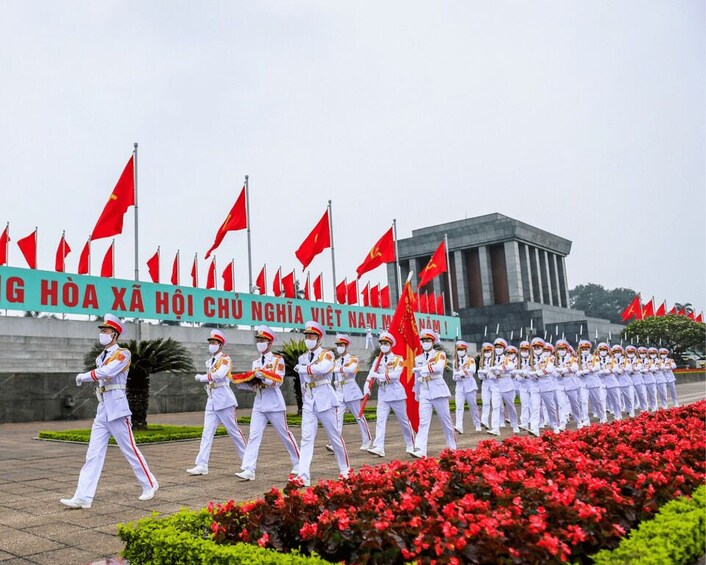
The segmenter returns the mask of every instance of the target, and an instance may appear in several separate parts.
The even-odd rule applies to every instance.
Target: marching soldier
[[[570,412],[577,424],[577,428],[581,429],[584,425],[585,418],[583,414],[580,398],[580,389],[579,378],[577,377],[578,365],[575,358],[569,352],[569,343],[565,340],[561,339],[556,342],[556,358],[555,360],[556,370],[559,375],[562,382],[563,389],[568,399]],[[567,422],[561,422],[564,426]]]
[[[486,429],[490,429],[490,412],[492,395],[489,372],[492,366],[493,343],[485,342],[482,345],[479,363],[478,376],[481,381],[481,426]]]
[[[648,351],[651,360],[655,368],[655,382],[657,397],[657,406],[666,409],[668,408],[667,393],[667,380],[662,360],[658,355],[658,349],[655,347],[651,347]]]
[[[615,372],[615,361],[612,355],[612,352],[608,344],[602,342],[597,345],[598,352],[599,374],[606,389],[606,409],[612,413],[615,420],[621,420],[622,416],[619,385]]]
[[[555,390],[556,390],[556,384],[553,377],[554,371],[554,365],[552,360],[553,346],[547,343],[541,338],[535,336],[531,343],[532,350],[531,363],[532,370],[531,374],[537,378],[541,403],[544,407],[545,417],[555,433],[559,433],[558,412]]]
[[[280,388],[285,374],[285,363],[282,357],[272,352],[272,347],[275,340],[275,333],[265,325],[257,327],[255,336],[256,344],[260,356],[252,362],[252,372],[247,374],[248,380],[238,384],[238,388],[254,392],[255,396],[251,418],[249,439],[244,454],[240,472],[234,475],[243,480],[254,480],[259,450],[264,430],[268,422],[271,424],[288,452],[293,467],[289,477],[295,477],[299,471],[299,451],[296,441],[287,426],[285,402]]]
[[[294,368],[300,375],[303,399],[302,420],[301,428],[302,434],[300,452],[299,473],[297,478],[301,480],[304,486],[309,486],[311,481],[310,470],[318,424],[322,424],[331,444],[342,477],[347,477],[350,469],[346,447],[342,437],[338,430],[336,410],[340,407],[332,387],[331,378],[335,364],[334,354],[320,346],[325,331],[318,322],[310,321],[305,323],[304,336],[308,352],[300,356],[298,364]]]
[[[209,458],[214,436],[219,424],[223,424],[235,447],[238,456],[243,459],[246,446],[246,441],[242,432],[237,423],[236,409],[238,404],[230,385],[232,367],[231,358],[224,353],[223,349],[226,343],[225,335],[219,329],[214,329],[207,340],[209,351],[212,357],[204,363],[208,373],[195,375],[195,381],[205,383],[204,388],[207,394],[207,401],[204,414],[204,423],[199,452],[196,458],[195,466],[186,470],[189,475],[207,475]]]
[[[451,394],[443,376],[446,365],[446,354],[442,351],[433,351],[433,346],[438,340],[437,334],[433,330],[425,329],[420,332],[420,337],[423,353],[415,357],[415,367],[413,371],[415,375],[414,393],[419,403],[419,426],[414,445],[413,457],[419,457],[426,456],[429,429],[431,423],[432,411],[436,411],[443,429],[446,440],[446,445],[451,449],[456,449],[456,440],[450,414],[449,399]]]
[[[96,359],[96,369],[76,376],[77,387],[87,382],[97,382],[96,394],[99,402],[96,415],[92,427],[85,462],[80,472],[77,486],[74,496],[69,499],[60,499],[61,503],[71,508],[91,508],[105,459],[106,451],[110,437],[114,437],[123,455],[130,465],[142,489],[142,493],[137,499],[144,501],[152,499],[159,487],[157,480],[151,472],[143,455],[135,444],[131,424],[131,413],[126,396],[126,383],[132,355],[128,349],[120,348],[117,342],[124,329],[123,323],[114,315],[106,314],[100,327],[99,340],[105,349]]]
[[[500,435],[500,428],[504,420],[503,403],[507,410],[510,423],[514,433],[519,433],[517,418],[517,413],[514,405],[515,389],[512,373],[516,368],[516,357],[517,351],[514,347],[514,359],[510,359],[506,352],[509,344],[502,338],[497,338],[494,343],[493,365],[489,373],[492,385],[491,390],[492,395],[491,400],[492,411],[491,428],[487,433],[493,435]]]
[[[587,393],[582,408],[584,416],[584,425],[590,425],[590,415],[591,411],[598,416],[600,423],[605,423],[607,420],[607,415],[605,401],[601,393],[602,383],[598,374],[600,367],[598,362],[592,351],[592,345],[590,341],[586,340],[581,340],[578,345],[579,351],[579,355],[577,360],[579,369],[578,374],[583,380],[585,384]]]
[[[536,377],[532,377],[530,373],[531,369],[530,362],[531,347],[529,341],[521,341],[519,348],[519,354],[518,365],[516,369],[511,372],[516,382],[516,390],[519,391],[521,407],[519,428],[529,431],[532,435],[539,436],[539,413],[541,400]]]
[[[663,364],[663,371],[665,372],[667,388],[671,397],[674,406],[678,408],[679,404],[675,383],[676,381],[673,371],[677,366],[674,360],[669,357],[669,350],[666,348],[660,348],[659,351],[660,358]]]
[[[615,370],[617,377],[622,401],[622,405],[630,417],[635,417],[634,401],[635,393],[631,376],[632,368],[632,362],[624,356],[624,351],[621,345],[616,344],[611,348],[616,361],[616,366]]]
[[[376,412],[376,435],[372,446],[367,452],[381,457],[385,456],[386,425],[391,410],[398,420],[406,447],[406,453],[413,454],[415,437],[406,410],[406,392],[400,380],[404,366],[404,360],[399,356],[393,353],[391,349],[396,343],[394,336],[386,331],[382,331],[379,338],[380,353],[371,368],[365,387],[365,392],[369,393],[371,384],[378,383],[378,396]]]
[[[468,403],[469,408],[476,432],[481,432],[480,418],[477,403],[477,395],[478,387],[475,379],[476,369],[476,365],[474,357],[467,355],[468,344],[462,340],[456,341],[456,357],[453,364],[453,379],[456,383],[455,389],[456,419],[455,429],[458,433],[463,434],[463,419],[465,404]]]
[[[653,360],[648,355],[648,349],[642,346],[638,348],[638,353],[642,369],[642,375],[646,390],[647,402],[647,410],[654,412],[657,408],[657,397],[655,375],[655,369]]]
[[[643,411],[647,411],[647,401],[646,390],[641,369],[641,364],[637,355],[637,347],[633,345],[628,345],[625,349],[627,358],[626,371],[630,376],[632,380],[633,389],[635,392],[633,399],[633,405],[635,410]]]

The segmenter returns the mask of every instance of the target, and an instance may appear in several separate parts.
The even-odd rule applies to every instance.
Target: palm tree
[[[303,402],[302,393],[299,374],[293,369],[298,364],[299,356],[307,352],[307,349],[303,339],[297,340],[292,339],[284,343],[283,347],[275,353],[282,356],[285,362],[285,376],[291,376],[294,380],[294,389],[297,405],[297,415],[301,415]]]
[[[168,372],[182,373],[195,371],[192,357],[183,345],[171,338],[137,341],[132,339],[126,344],[121,342],[120,347],[129,349],[131,353],[131,362],[126,387],[126,394],[132,413],[132,423],[133,429],[145,429],[147,425],[147,415],[149,400],[149,391],[150,377],[151,373]],[[95,367],[95,360],[104,348],[100,344],[96,344],[93,348],[84,358],[84,364],[87,371]]]

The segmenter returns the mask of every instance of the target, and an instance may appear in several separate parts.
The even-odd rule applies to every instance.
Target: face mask
[[[604,350],[601,350],[599,353],[600,356],[602,357],[606,357],[608,354],[608,352]]]
[[[567,351],[564,349],[560,349],[556,352],[558,352],[558,355],[562,357],[566,355]]]
[[[498,355],[498,356],[503,354],[504,350],[502,347],[495,347],[495,354]]]
[[[109,344],[113,341],[113,334],[111,333],[108,334],[104,333],[100,333],[99,336],[99,341],[101,345],[105,346]]]
[[[343,355],[345,352],[345,347],[341,346],[337,346],[336,349],[336,350],[339,355]]]
[[[643,353],[641,353],[640,356],[641,359],[643,359],[647,356]]]
[[[654,359],[658,356],[656,354],[652,354],[651,353],[650,358]]]
[[[424,351],[428,351],[432,349],[432,345],[434,345],[430,342],[426,341],[424,342],[422,342],[422,348]]]
[[[521,357],[524,358],[528,358],[529,356],[529,351],[525,350],[522,350],[520,353]]]
[[[390,348],[391,346],[387,344],[381,344],[380,347],[380,349],[383,354],[387,354],[390,350]]]
[[[492,353],[491,351],[484,351],[483,355],[485,359],[486,358],[490,358]]]
[[[466,355],[466,350],[458,350],[457,353],[460,359]]]
[[[636,356],[635,355],[634,353],[628,353],[628,358],[632,359]]]
[[[541,357],[542,359],[546,359],[550,354],[550,352],[546,351],[542,351]]]
[[[305,344],[308,350],[312,350],[316,347],[317,341],[318,340],[312,339],[306,339],[305,342]]]
[[[269,343],[265,342],[257,342],[256,345],[257,348],[260,353],[263,353],[268,349]]]
[[[510,352],[509,357],[511,360],[516,358],[516,354],[515,353],[511,353]]]
[[[535,355],[541,355],[542,353],[542,349],[540,348],[534,348],[533,350]]]
[[[661,356],[659,356],[663,359],[666,359],[667,358],[667,354],[661,354]]]
[[[220,347],[220,345],[216,344],[209,344],[208,349],[209,347],[209,352],[213,355],[215,355],[218,351]]]

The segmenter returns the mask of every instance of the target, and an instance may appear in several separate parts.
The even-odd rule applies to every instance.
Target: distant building
[[[600,338],[617,337],[622,327],[605,320],[587,317],[583,311],[570,309],[568,280],[565,260],[571,249],[572,242],[541,229],[497,213],[486,215],[413,230],[411,238],[397,240],[402,281],[414,270],[413,285],[415,291],[419,272],[424,268],[446,234],[448,241],[449,268],[454,292],[449,293],[449,278],[446,274],[436,278],[423,290],[443,293],[447,315],[453,310],[460,317],[463,338],[476,342],[494,337],[499,323],[499,335],[519,341],[520,333],[559,338],[563,335],[572,342],[580,335],[594,339],[597,331]],[[398,288],[394,264],[388,264],[388,280],[392,294],[396,295]]]

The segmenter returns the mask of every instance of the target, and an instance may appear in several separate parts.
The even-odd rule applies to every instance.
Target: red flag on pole
[[[114,277],[114,239],[106,252],[102,262],[100,275],[101,277],[110,278]]]
[[[373,247],[356,271],[359,279],[365,273],[374,269],[384,263],[390,263],[395,261],[395,250],[393,230],[391,226],[390,228]]]
[[[226,267],[222,274],[223,284],[223,290],[227,292],[233,292],[234,288],[234,260],[232,260]]]
[[[687,313],[687,318],[691,320],[692,321],[696,321],[695,316],[695,314],[693,310],[691,311],[689,311],[688,315]]]
[[[214,256],[209,266],[207,276],[206,289],[216,289],[216,260],[215,256]]]
[[[436,309],[437,316],[438,315],[444,315],[445,311],[444,297],[444,293],[441,293],[441,294],[437,296]]]
[[[443,273],[446,272],[447,268],[445,246],[445,241],[442,241],[426,266],[421,272],[418,288],[424,287],[429,281]]]
[[[435,293],[432,291],[428,293],[427,298],[427,310],[429,314],[435,314],[437,313],[436,306],[436,304],[437,306]]]
[[[209,258],[210,254],[219,246],[227,232],[241,230],[247,228],[246,197],[245,199],[245,188],[244,186],[235,203],[217,233],[213,244],[204,257]]]
[[[7,264],[8,260],[8,247],[10,239],[9,234],[9,221],[0,237],[0,266]]]
[[[307,276],[305,281],[304,290],[304,299],[308,301],[311,300],[310,291],[310,274],[311,273],[307,272]]]
[[[339,304],[346,304],[347,292],[347,285],[345,277],[336,287],[336,299]]]
[[[303,269],[306,269],[313,259],[317,255],[327,248],[331,247],[331,238],[328,208],[321,219],[295,252],[296,257],[300,260]]]
[[[195,253],[194,259],[191,271],[192,284],[193,288],[198,286],[198,264],[197,253]]]
[[[35,230],[29,235],[17,241],[17,244],[31,269],[37,269],[37,227]]]
[[[655,312],[654,316],[657,317],[661,317],[666,316],[666,300],[665,300],[662,305],[660,305],[658,309]]]
[[[322,289],[322,274],[320,273],[314,281],[313,284],[313,288],[314,300],[321,301],[323,296]]]
[[[419,421],[419,406],[413,390],[414,378],[412,371],[415,365],[415,356],[421,351],[421,347],[418,330],[414,314],[415,304],[415,299],[410,283],[406,282],[388,330],[396,338],[396,343],[392,349],[394,353],[401,356],[404,362],[404,369],[400,379],[405,389],[407,396],[406,404],[408,417],[415,433],[418,429]]]
[[[91,235],[91,240],[94,240],[118,235],[122,233],[124,215],[128,208],[135,204],[134,161],[134,155],[132,155],[124,169],[103,210],[95,226]]]
[[[89,274],[90,268],[90,237],[81,252],[78,265],[78,274]]]
[[[640,321],[643,317],[642,312],[642,308],[639,293],[626,308],[621,315],[622,321],[626,321],[631,318],[634,317]]]
[[[391,303],[390,302],[390,298],[389,285],[380,290],[380,304],[381,308],[386,308],[384,309],[390,308]]]
[[[363,306],[365,307],[369,307],[370,305],[370,300],[369,293],[370,295],[370,290],[369,281],[361,292]]]
[[[357,278],[347,285],[347,304],[354,305],[358,304],[358,299]]]
[[[376,286],[371,287],[369,295],[370,299],[370,306],[374,308],[378,308],[381,306],[380,301],[380,291],[379,284],[374,285]]]
[[[651,299],[649,302],[642,306],[642,319],[649,317],[653,317],[654,315],[654,299]]]
[[[63,232],[56,252],[55,263],[55,270],[58,272],[65,272],[65,260],[69,253],[71,253],[71,249],[65,239],[65,232]]]
[[[179,251],[177,251],[173,261],[171,277],[171,284],[175,286],[179,286]]]
[[[284,292],[284,296],[288,298],[296,298],[295,281],[295,274],[294,270],[284,277],[283,276],[281,281],[282,285],[282,288]]]
[[[675,315],[679,314],[677,313],[676,305],[672,307],[667,314],[670,315]]]
[[[682,316],[686,316],[687,314],[686,310],[684,307],[677,312],[677,315]]]
[[[263,267],[256,279],[256,285],[259,289],[258,291],[260,295],[266,294],[266,267],[264,264]]]
[[[422,293],[420,291],[419,296],[419,312],[425,314],[429,313],[428,306],[428,299],[427,294],[426,292]]]
[[[149,275],[153,283],[160,283],[160,267],[159,262],[160,256],[159,245],[155,253],[146,263],[148,270]]]
[[[276,272],[273,282],[273,293],[275,297],[279,297],[282,293],[281,278],[281,266]]]
[[[703,312],[701,312],[694,320],[694,321],[699,323],[703,323]]]

